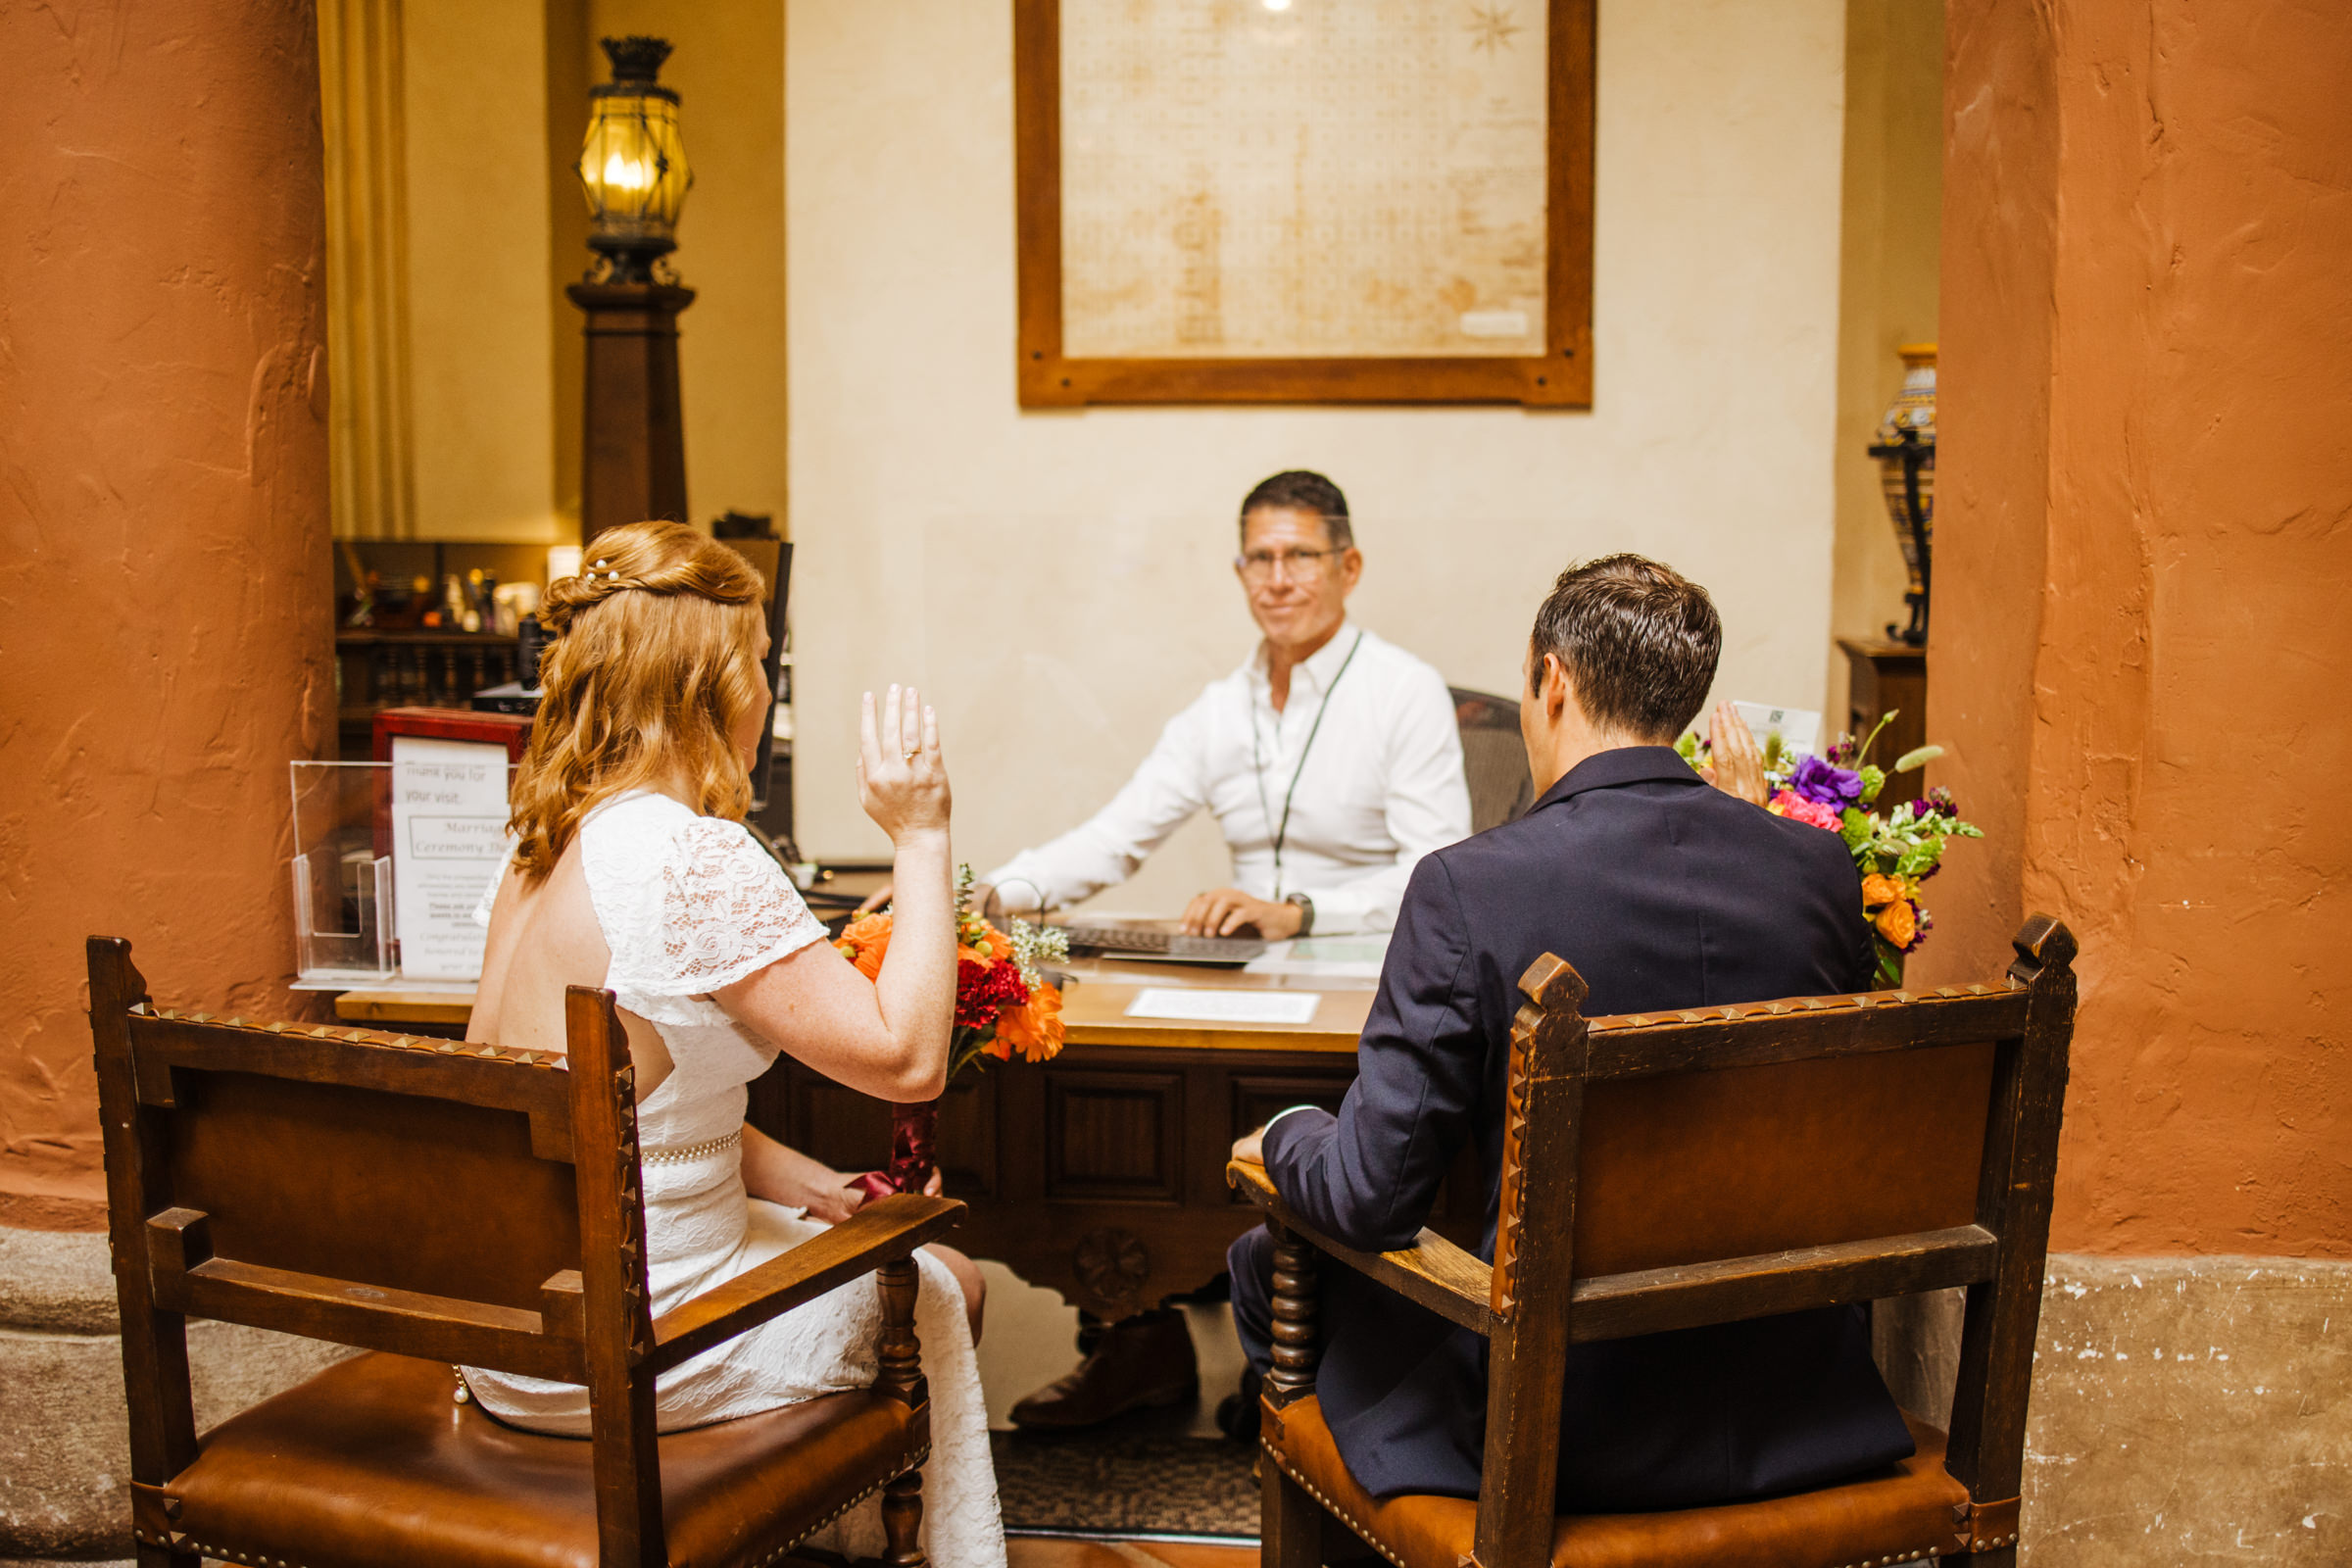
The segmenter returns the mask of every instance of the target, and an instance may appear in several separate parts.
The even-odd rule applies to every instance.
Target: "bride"
[[[913,1102],[942,1093],[953,1022],[956,965],[950,868],[950,793],[933,715],[911,688],[864,698],[858,778],[861,805],[895,845],[896,931],[878,977],[870,983],[837,953],[781,870],[741,825],[751,796],[747,769],[768,716],[762,583],[739,555],[678,523],[646,521],[600,533],[580,575],[552,584],[542,615],[553,638],[542,662],[544,700],[514,790],[508,858],[477,915],[490,929],[468,1040],[562,1052],[566,985],[612,988],[636,1073],[652,1310],[657,1314],[818,1234],[858,1202],[842,1176],[745,1124],[746,1086],[783,1051],[846,1086],[879,1099]],[[938,1568],[1003,1568],[1004,1549],[973,1348],[980,1326],[982,1280],[967,1258],[935,1246],[918,1252],[917,1331],[930,1389],[933,1452],[924,1470],[923,1541]],[[659,1423],[664,1432],[728,1419],[873,1383],[880,1301],[870,1278],[846,1285],[673,1369],[659,1380]],[[530,1430],[585,1436],[590,1418],[583,1387],[467,1368],[470,1395],[497,1418]],[[883,1550],[877,1502],[868,1502],[830,1544],[856,1557]]]

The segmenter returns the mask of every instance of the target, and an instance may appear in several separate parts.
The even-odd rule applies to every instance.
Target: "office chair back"
[[[1517,818],[1533,805],[1534,789],[1519,726],[1518,706],[1514,700],[1461,688],[1449,688],[1459,730],[1471,806],[1473,834]]]

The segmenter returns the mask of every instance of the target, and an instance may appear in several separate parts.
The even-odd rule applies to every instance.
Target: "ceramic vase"
[[[1926,643],[1932,564],[1936,427],[1936,345],[1907,344],[1897,350],[1906,370],[1902,384],[1876,430],[1868,453],[1879,462],[1883,493],[1907,569],[1909,620],[1906,626],[1887,628],[1890,638],[1917,646]]]

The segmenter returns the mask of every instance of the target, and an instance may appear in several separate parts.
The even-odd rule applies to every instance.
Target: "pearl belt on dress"
[[[641,1165],[668,1165],[689,1163],[718,1154],[739,1146],[742,1132],[738,1129],[721,1137],[690,1145],[660,1149],[646,1148],[641,1153]]]

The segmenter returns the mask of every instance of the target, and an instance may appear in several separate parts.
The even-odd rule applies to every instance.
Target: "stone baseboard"
[[[0,1229],[0,1562],[106,1559],[129,1550],[128,1440],[114,1285],[105,1236]],[[349,1352],[340,1347],[223,1324],[197,1321],[187,1328],[193,1394],[199,1430],[301,1381]]]
[[[2352,1263],[2271,1257],[2109,1258],[2058,1253],[2048,1261],[2028,1433],[2020,1561],[2034,1568],[2159,1568],[2221,1559],[2275,1568],[2335,1568],[2352,1561]],[[1880,1304],[1879,1356],[1899,1400],[1939,1422],[1947,1420],[1959,1341],[1959,1292]]]

